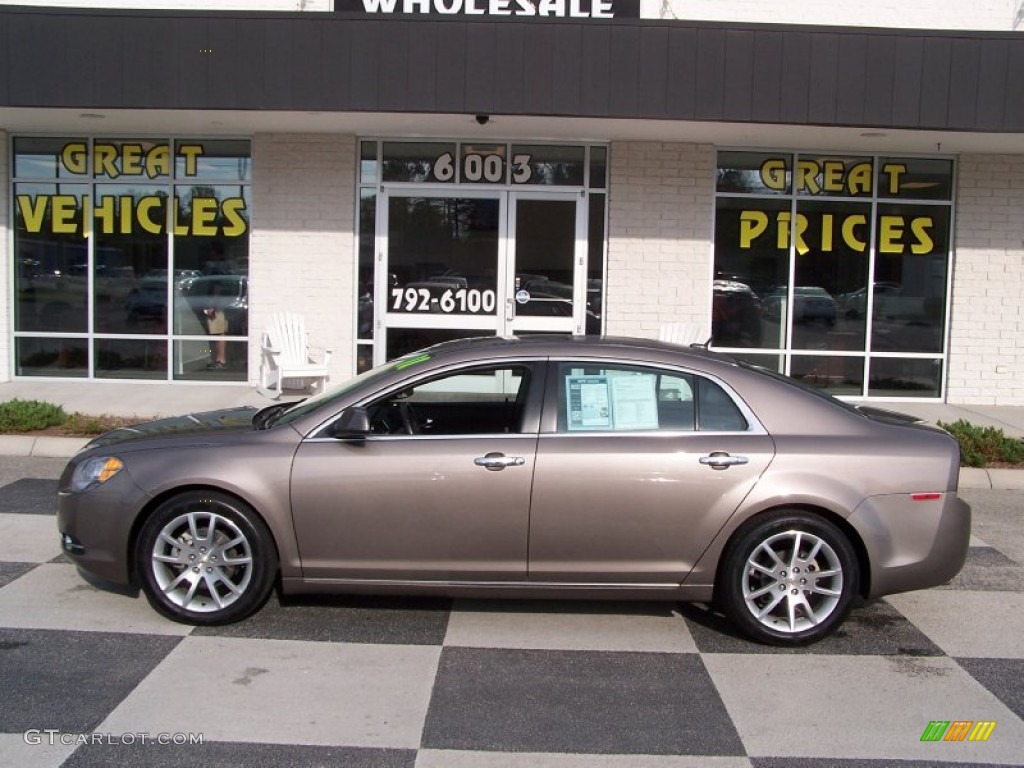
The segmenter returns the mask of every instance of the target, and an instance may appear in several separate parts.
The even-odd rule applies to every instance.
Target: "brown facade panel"
[[[1016,132],[1024,129],[1024,81],[1015,75],[1024,69],[1024,37],[1006,33],[869,30],[627,19],[542,21],[372,17],[344,14],[290,14],[105,11],[0,8],[0,106],[29,107],[451,112],[783,123]]]

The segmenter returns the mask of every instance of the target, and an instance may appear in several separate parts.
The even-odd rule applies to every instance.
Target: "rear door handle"
[[[731,466],[745,464],[749,463],[749,458],[745,456],[734,456],[726,452],[718,451],[699,458],[699,462],[703,465],[711,466],[714,470],[724,470]]]
[[[504,454],[495,452],[474,459],[474,464],[485,468],[491,471],[499,471],[508,466],[521,466],[525,464],[525,458],[520,456],[505,456]]]

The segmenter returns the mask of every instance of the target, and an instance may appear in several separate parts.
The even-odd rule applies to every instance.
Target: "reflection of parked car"
[[[248,278],[243,275],[214,275],[194,278],[182,289],[182,293],[192,310],[199,316],[203,317],[203,310],[210,308],[223,312],[228,320],[228,335],[246,335],[248,331]]]
[[[793,319],[795,323],[820,321],[830,326],[834,325],[838,315],[838,304],[825,289],[817,286],[798,286],[794,288],[795,298],[793,305]],[[783,308],[786,303],[788,292],[786,288],[782,287],[767,295],[764,304],[765,314],[781,321]]]
[[[147,277],[138,281],[137,285],[129,291],[125,299],[124,306],[127,313],[127,323],[132,324],[149,321],[162,321],[166,318],[167,300],[167,278]]]
[[[64,552],[80,567],[109,582],[140,585],[155,609],[173,619],[199,625],[241,620],[260,608],[274,590],[464,595],[496,590],[523,597],[621,597],[709,602],[713,599],[742,631],[761,642],[794,646],[816,641],[839,627],[857,600],[939,585],[956,575],[967,557],[971,510],[957,495],[959,445],[949,434],[876,409],[859,409],[786,379],[714,354],[651,341],[544,337],[464,340],[435,346],[376,368],[306,401],[175,417],[98,436],[71,459],[60,480],[57,524]]]
[[[762,324],[760,300],[749,285],[738,281],[717,279],[713,283],[713,301],[712,344],[722,347],[758,347],[762,340]]]
[[[875,318],[910,318],[919,317],[924,314],[924,298],[920,296],[905,296],[901,284],[890,282],[876,282],[874,286],[873,309]],[[840,305],[845,316],[854,319],[864,318],[867,311],[867,292],[865,287],[840,296]]]
[[[535,292],[531,291],[529,300],[524,303],[517,302],[515,311],[517,316],[540,317],[573,317],[573,301],[554,294]],[[587,306],[585,310],[585,335],[599,335],[601,331],[601,317]]]

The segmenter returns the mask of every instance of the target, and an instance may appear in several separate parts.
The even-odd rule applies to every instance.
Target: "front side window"
[[[563,433],[673,431],[746,431],[747,421],[729,395],[716,383],[702,376],[638,366],[612,366],[600,364],[561,363],[558,372],[558,431]]]
[[[526,396],[531,378],[531,369],[527,366],[503,366],[466,369],[418,383],[412,387],[390,394],[368,406],[372,435],[420,435],[433,436],[512,434],[522,432]]]

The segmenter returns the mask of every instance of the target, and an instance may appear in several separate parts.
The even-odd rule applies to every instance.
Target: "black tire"
[[[848,538],[838,526],[821,516],[799,510],[781,510],[754,518],[736,532],[725,551],[719,573],[718,595],[721,608],[742,632],[757,641],[775,646],[802,646],[819,640],[834,631],[847,616],[859,587],[860,574],[857,556]]]
[[[251,507],[233,496],[218,492],[188,491],[165,500],[143,524],[135,545],[135,566],[142,588],[152,606],[163,615],[175,621],[198,625],[220,625],[239,621],[261,608],[271,594],[278,567],[278,559],[272,536],[264,523]]]

